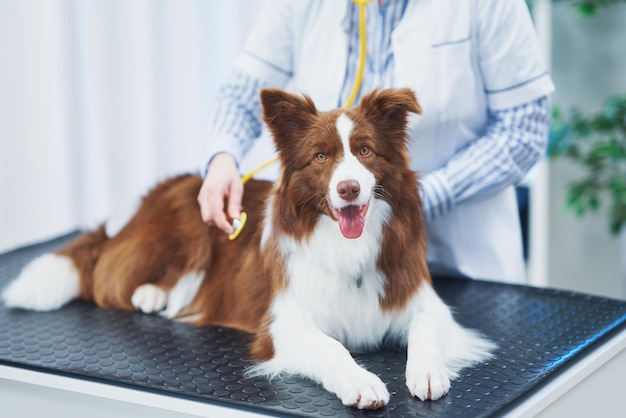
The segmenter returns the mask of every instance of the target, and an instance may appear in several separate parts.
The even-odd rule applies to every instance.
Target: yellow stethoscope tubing
[[[361,87],[364,72],[366,57],[366,48],[367,44],[366,33],[366,6],[372,0],[352,0],[359,8],[359,57],[356,75],[353,87],[346,101],[342,107],[345,109],[351,108],[358,94]],[[244,175],[241,180],[243,185],[246,183],[259,172],[263,170],[272,164],[278,161],[278,157],[274,157],[255,168]],[[233,240],[238,237],[246,223],[247,219],[247,213],[241,211],[241,217],[238,221],[237,226],[233,221],[234,232],[228,236],[228,240]]]
[[[345,103],[342,107],[345,109],[351,108],[356,98],[361,87],[364,72],[366,56],[366,47],[367,43],[366,36],[366,5],[372,0],[353,0],[359,7],[359,26],[360,50],[357,71],[353,88]]]

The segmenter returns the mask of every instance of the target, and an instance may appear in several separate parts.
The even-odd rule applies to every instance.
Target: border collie
[[[354,110],[318,111],[311,99],[274,89],[261,91],[264,119],[273,134],[281,168],[280,179],[274,184],[252,180],[246,184],[243,205],[249,216],[247,225],[237,240],[229,241],[226,235],[202,222],[196,198],[203,179],[189,175],[172,178],[156,186],[144,199],[132,217],[118,233],[109,237],[104,226],[85,234],[61,250],[34,259],[2,294],[6,305],[42,311],[56,309],[76,298],[94,302],[102,308],[128,309],[192,320],[197,326],[218,325],[232,327],[254,334],[250,349],[254,363],[248,372],[271,377],[286,373],[308,377],[339,397],[344,404],[362,408],[380,408],[389,402],[389,393],[380,378],[357,364],[349,351],[371,350],[388,341],[407,346],[406,383],[411,394],[422,400],[444,397],[460,369],[490,358],[494,345],[478,333],[460,326],[434,290],[426,263],[426,233],[423,224],[417,174],[410,169],[406,134],[409,112],[422,113],[414,94],[410,89],[390,89],[368,93]]]

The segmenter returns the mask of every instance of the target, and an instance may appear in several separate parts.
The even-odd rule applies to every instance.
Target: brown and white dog
[[[248,225],[234,242],[201,221],[196,198],[203,179],[196,176],[180,176],[161,183],[149,193],[128,223],[115,236],[108,236],[104,226],[77,239],[67,247],[32,261],[2,295],[7,306],[39,310],[57,309],[76,297],[109,308],[158,312],[167,317],[192,318],[197,326],[216,324],[240,329],[255,335],[249,351],[255,361],[249,372],[272,377],[284,373],[307,376],[338,396],[344,404],[366,409],[386,406],[390,396],[383,381],[357,364],[348,351],[373,349],[390,340],[407,346],[406,382],[411,394],[423,400],[443,397],[460,369],[489,358],[494,345],[475,332],[459,325],[433,289],[426,263],[426,234],[422,221],[417,175],[409,167],[406,132],[408,113],[421,111],[413,92],[407,89],[376,91],[365,96],[356,109],[319,112],[311,99],[268,88],[261,93],[265,120],[275,139],[281,166],[281,177],[275,184],[253,181],[246,183],[243,206],[249,214]]]

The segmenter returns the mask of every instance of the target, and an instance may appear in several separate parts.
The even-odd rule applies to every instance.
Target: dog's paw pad
[[[146,313],[152,313],[160,311],[165,308],[168,298],[168,292],[165,290],[153,284],[147,284],[140,286],[136,289],[131,298],[131,303],[136,309]]]
[[[376,409],[385,406],[389,401],[390,395],[384,383],[375,375],[364,370],[363,373],[359,373],[358,376],[353,376],[345,380],[337,392],[337,394],[344,405],[351,406],[361,409]]]
[[[436,400],[447,394],[451,385],[449,375],[445,367],[438,367],[431,365],[430,367],[426,367],[418,369],[407,370],[406,383],[411,395],[416,397],[423,401],[428,400]]]

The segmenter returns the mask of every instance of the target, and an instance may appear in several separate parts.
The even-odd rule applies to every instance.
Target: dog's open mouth
[[[365,219],[369,206],[369,201],[362,206],[351,205],[338,209],[331,207],[330,209],[333,216],[338,222],[341,233],[345,238],[352,239],[360,237],[363,231],[365,223]]]

